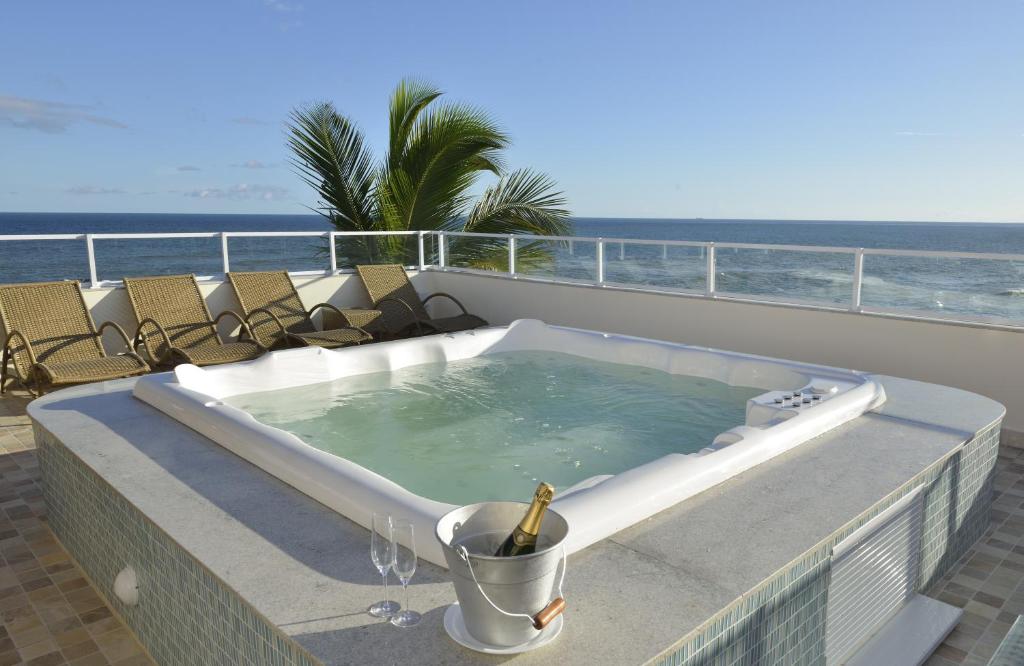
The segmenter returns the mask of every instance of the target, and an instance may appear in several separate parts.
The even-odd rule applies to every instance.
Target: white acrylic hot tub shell
[[[270,353],[254,361],[203,369],[186,364],[171,372],[143,377],[135,384],[134,395],[317,500],[366,527],[374,510],[409,519],[415,524],[419,556],[444,567],[444,557],[433,537],[435,521],[455,506],[416,495],[384,477],[350,461],[309,446],[293,434],[260,423],[250,415],[221,401],[232,396],[330,381],[348,376],[399,369],[410,365],[458,360],[495,352],[525,350],[565,352],[592,359],[639,366],[771,391],[793,391],[810,385],[836,388],[821,402],[797,409],[779,409],[770,393],[752,400],[747,413],[759,426],[739,425],[716,438],[716,445],[692,455],[671,454],[616,475],[591,478],[560,494],[551,505],[569,521],[568,552],[575,552],[856,417],[884,402],[884,391],[869,376],[855,372],[624,336],[552,326],[533,320],[521,320],[507,326],[336,350],[307,348]]]

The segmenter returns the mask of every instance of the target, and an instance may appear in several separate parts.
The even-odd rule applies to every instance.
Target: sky
[[[1024,222],[1024,0],[870,0],[607,2],[320,2],[313,0],[219,0],[200,2],[6,2],[0,13],[0,211],[227,213],[305,213],[317,198],[290,167],[283,126],[291,108],[328,99],[360,126],[377,152],[385,145],[387,96],[402,77],[421,79],[444,89],[447,97],[486,109],[513,137],[507,164],[543,171],[557,181],[575,215],[607,217],[989,221]]]

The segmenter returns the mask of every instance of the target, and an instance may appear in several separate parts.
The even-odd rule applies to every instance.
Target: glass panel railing
[[[595,241],[585,240],[566,241],[562,240],[546,240],[535,238],[517,239],[516,273],[523,276],[572,281],[597,282],[597,245]]]
[[[327,237],[309,236],[228,236],[228,248],[230,271],[259,271],[286,270],[294,272],[303,271],[324,271],[330,268]]]
[[[501,237],[446,235],[446,266],[450,268],[468,269],[495,272],[509,272],[509,241],[507,237]]]
[[[53,281],[76,279],[84,283],[89,281],[88,255],[85,240],[20,240],[0,242],[0,283],[15,283]]]
[[[223,272],[221,241],[219,237],[186,238],[144,238],[114,239],[94,238],[94,247],[97,275],[100,281],[117,281],[126,276],[131,277],[193,273],[197,275],[217,275]]]
[[[867,309],[910,311],[943,318],[965,317],[972,319],[1024,322],[1024,261],[932,257],[873,255],[866,253],[864,259],[864,275],[862,283],[862,306]]]
[[[605,282],[613,284],[652,286],[702,293],[706,290],[707,267],[706,248],[701,246],[646,244],[612,241],[605,241]]]
[[[848,306],[852,297],[854,262],[853,252],[815,252],[788,250],[736,248],[716,246],[716,292],[741,296],[751,296],[779,302],[809,303]]]
[[[369,235],[365,236],[336,236],[334,241],[338,270],[351,270],[361,264],[377,264],[394,263],[406,266],[418,265],[418,237],[414,235]],[[425,242],[425,250],[430,246]]]

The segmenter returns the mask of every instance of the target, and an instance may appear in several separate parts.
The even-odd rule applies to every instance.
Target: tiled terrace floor
[[[65,664],[84,666],[153,664],[131,633],[111,612],[52,534],[47,526],[31,427],[24,413],[27,396],[18,392],[0,397],[0,620],[0,666],[23,664],[34,666]]]
[[[34,666],[69,664],[88,666],[108,664],[127,665],[152,663],[124,625],[120,624],[47,528],[31,428],[24,411],[28,396],[17,392],[0,398],[0,569],[0,666],[25,663]],[[1004,447],[1000,452],[992,522],[984,538],[974,546],[930,595],[965,609],[963,620],[928,662],[926,666],[985,665],[1019,614],[1024,614],[1024,449]]]
[[[996,490],[991,523],[984,537],[969,551],[930,595],[965,610],[962,620],[928,662],[926,666],[953,666],[957,664],[981,666],[987,663],[1019,615],[1024,614],[1024,449],[1004,447],[1000,451],[996,481]]]

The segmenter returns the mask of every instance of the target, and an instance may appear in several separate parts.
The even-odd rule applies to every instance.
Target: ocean
[[[575,218],[575,235],[596,237],[931,250],[1024,254],[1024,224],[749,220],[695,220]],[[865,308],[908,310],[938,315],[1021,322],[1024,318],[1024,264],[1020,262],[868,256],[864,262],[863,301]],[[767,297],[779,300],[843,306],[851,300],[852,255],[721,248],[717,252],[716,289],[721,292]],[[19,234],[330,230],[329,225],[317,215],[237,215],[0,213],[0,235]],[[117,279],[124,275],[190,272],[202,275],[221,272],[220,239],[96,240],[97,269],[101,279]],[[702,249],[608,243],[606,247],[605,277],[607,282],[698,291],[704,290],[705,262]],[[88,280],[88,266],[83,241],[23,241],[0,243],[0,283],[72,278]],[[231,238],[229,247],[232,270],[324,270],[328,264],[322,240],[311,238]],[[524,273],[590,280],[597,276],[594,243],[547,243],[549,261],[519,267]],[[341,240],[338,249],[341,266],[346,262]]]

